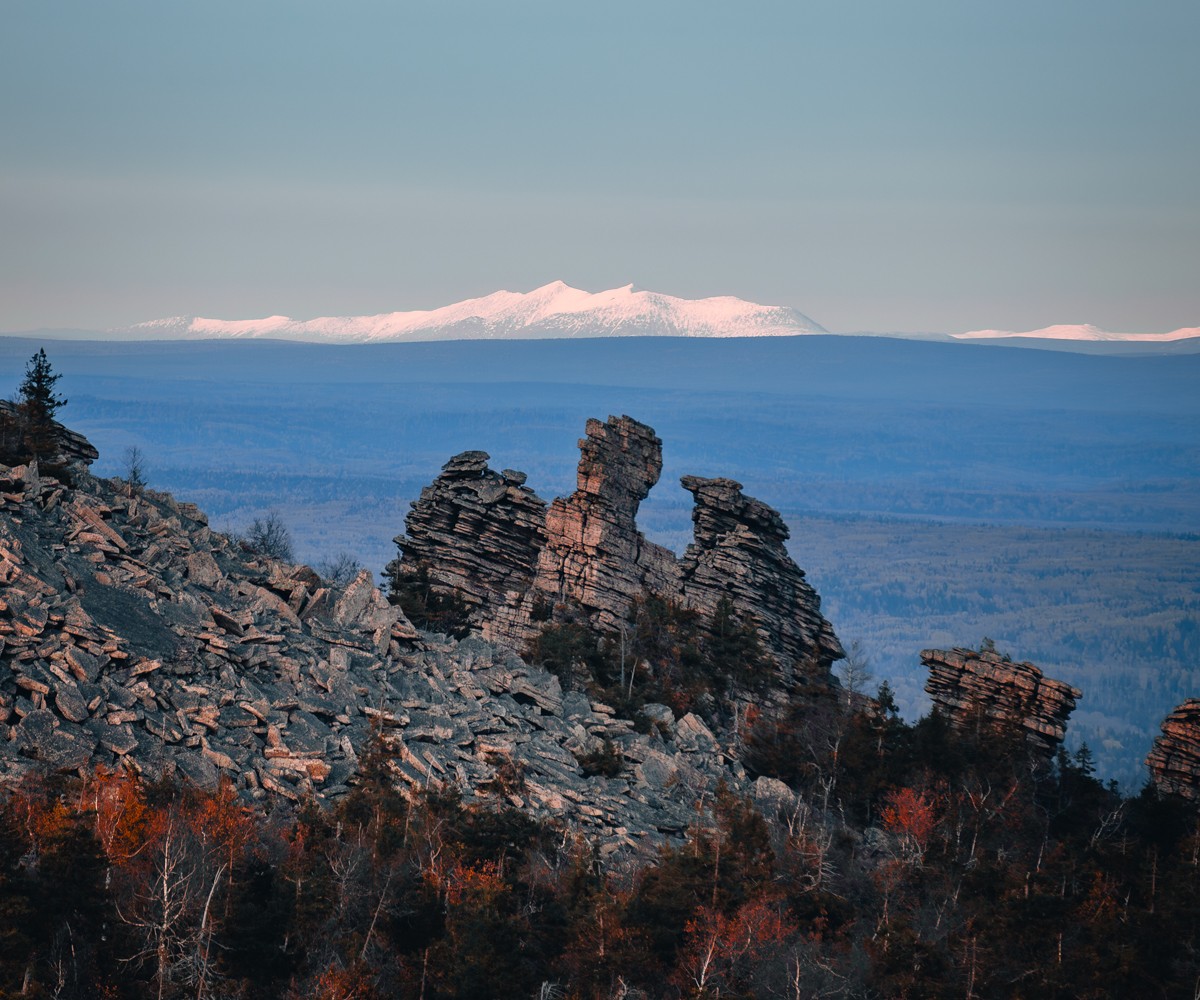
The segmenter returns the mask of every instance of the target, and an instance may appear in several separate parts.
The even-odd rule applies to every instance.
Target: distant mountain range
[[[709,337],[753,337],[827,333],[823,328],[793,308],[765,306],[728,296],[690,300],[626,286],[592,294],[556,281],[526,293],[503,291],[432,310],[399,312],[371,316],[325,317],[301,322],[281,315],[257,320],[228,321],[195,317],[178,317],[148,322],[110,333],[136,339],[265,338],[337,343],[426,341],[486,339],[490,340],[635,336]]]
[[[983,330],[950,335],[956,340],[994,340],[1016,338],[1106,343],[1171,343],[1194,338],[1200,338],[1200,327],[1182,328],[1166,333],[1117,333],[1102,330],[1090,324],[1056,325],[1033,331],[1020,333],[1011,331]]]
[[[527,293],[502,291],[431,310],[404,311],[367,316],[342,316],[300,320],[278,315],[260,319],[225,320],[191,316],[176,316],[103,331],[71,330],[37,330],[24,335],[59,339],[134,340],[268,339],[340,344],[469,340],[571,339],[637,336],[707,338],[775,337],[831,333],[806,315],[791,307],[759,305],[730,295],[691,300],[627,286],[591,294],[557,280]],[[864,335],[1030,347],[1097,353],[1123,353],[1140,350],[1200,351],[1200,327],[1183,328],[1167,333],[1111,333],[1089,325],[1058,325],[1028,332],[980,330],[954,334],[877,332]]]

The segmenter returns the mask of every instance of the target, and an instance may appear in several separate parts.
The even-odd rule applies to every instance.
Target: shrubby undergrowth
[[[849,713],[827,710],[806,751],[778,734],[753,741],[756,767],[785,775],[802,793],[763,812],[725,789],[704,803],[685,839],[636,856],[612,855],[553,824],[539,823],[505,805],[502,789],[491,800],[466,806],[453,791],[432,789],[411,800],[395,792],[385,751],[377,744],[364,757],[357,787],[330,810],[304,803],[251,812],[227,785],[208,791],[166,783],[150,784],[124,772],[32,779],[6,792],[0,812],[0,996],[305,998],[758,997],[1033,997],[1190,996],[1200,971],[1200,830],[1193,807],[1146,792],[1129,800],[1095,780],[1087,751],[1040,763],[1015,734],[986,732],[978,739],[953,732],[936,716],[910,727],[889,711],[884,707]]]

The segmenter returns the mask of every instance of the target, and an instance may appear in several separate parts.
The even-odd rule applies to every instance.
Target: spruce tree
[[[19,388],[21,398],[20,405],[25,426],[25,443],[35,458],[53,453],[56,449],[54,429],[54,417],[57,410],[68,403],[67,399],[55,396],[55,385],[61,376],[53,371],[44,349],[40,349],[27,363],[24,379]]]

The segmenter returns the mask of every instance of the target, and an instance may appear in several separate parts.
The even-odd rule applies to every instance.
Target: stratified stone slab
[[[1045,677],[1039,668],[1028,662],[1015,662],[991,650],[975,651],[963,647],[948,651],[925,649],[921,654],[922,662],[930,669],[930,675],[925,687],[936,707],[957,727],[964,728],[980,719],[1019,725],[1030,742],[1049,758],[1054,754],[1065,736],[1066,722],[1083,693],[1065,682]]]

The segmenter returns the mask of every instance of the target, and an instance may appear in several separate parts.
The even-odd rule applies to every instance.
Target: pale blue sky
[[[1196,0],[1005,0],[769,2],[436,2],[5,0],[0,4],[0,330],[115,326],[178,313],[240,319],[282,312],[297,318],[432,307],[500,288],[527,290],[557,278],[592,291],[627,283],[689,297],[724,293],[798,308],[833,330],[954,331],[1085,322],[1132,333],[1200,325],[1200,9]]]

